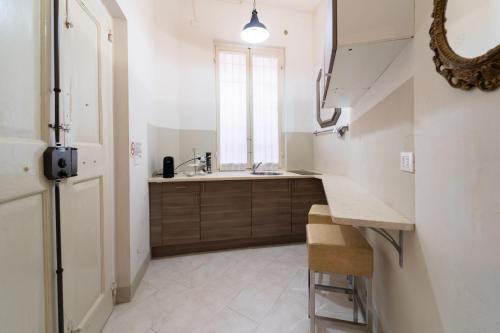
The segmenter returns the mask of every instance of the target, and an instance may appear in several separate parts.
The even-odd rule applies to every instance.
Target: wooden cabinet
[[[251,181],[215,181],[202,183],[201,202],[201,240],[206,240],[210,241],[217,240],[223,240],[247,238],[251,237]]]
[[[321,180],[317,179],[297,179],[292,181],[292,200],[291,204],[292,208],[292,233],[301,234],[305,234],[305,226],[308,220],[308,212],[313,204],[327,204],[326,198]]]
[[[181,182],[177,183],[164,183],[162,190],[162,245],[167,245],[189,243],[198,242],[200,239],[200,184],[193,182]]]
[[[276,236],[283,235],[287,235],[291,233],[291,201],[290,180],[286,179],[278,180],[259,180],[253,181],[252,198],[252,237]]]
[[[160,246],[162,245],[162,184],[158,183],[151,183],[149,187],[150,218],[150,241],[151,247]]]
[[[350,107],[356,104],[361,98],[377,80],[406,46],[414,34],[414,0],[378,0],[374,1],[354,0],[327,0],[326,4],[324,22],[319,22],[318,26],[324,26],[324,32],[319,31],[325,38],[325,52],[324,56],[325,62],[323,72],[326,76],[322,105],[327,108],[335,108]]]
[[[305,228],[309,210],[312,204],[325,204],[326,200],[321,180],[312,179],[285,179],[209,181],[150,183],[150,237],[153,256],[157,256],[260,245],[268,245],[305,240]]]

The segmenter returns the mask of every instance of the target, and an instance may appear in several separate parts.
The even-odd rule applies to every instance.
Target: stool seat
[[[373,249],[360,232],[353,227],[330,224],[309,224],[306,226],[309,263],[309,270],[317,272],[326,272],[372,278],[373,273]]]
[[[332,218],[330,214],[329,206],[327,205],[322,205],[316,204],[311,206],[311,208],[308,214],[308,223],[311,224],[331,224],[333,223]]]

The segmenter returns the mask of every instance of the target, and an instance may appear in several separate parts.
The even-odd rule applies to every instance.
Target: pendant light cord
[[[256,0],[253,0],[253,9],[256,10]]]

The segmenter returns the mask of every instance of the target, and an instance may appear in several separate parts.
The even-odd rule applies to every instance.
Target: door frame
[[[114,38],[115,30],[119,29],[118,38],[112,40],[113,44],[112,71],[113,87],[112,91],[113,101],[111,116],[112,138],[109,151],[112,164],[110,177],[111,187],[111,207],[111,239],[112,243],[111,264],[112,280],[116,283],[118,274],[117,269],[118,258],[117,249],[117,208],[120,203],[116,198],[121,188],[116,184],[123,183],[128,189],[128,156],[119,145],[121,141],[116,139],[125,136],[127,137],[127,153],[128,149],[128,60],[124,62],[122,59],[128,59],[128,45],[127,24],[126,18],[116,0],[99,0],[105,8],[113,20],[110,38]],[[41,129],[42,137],[50,145],[54,145],[54,138],[51,129],[46,125],[52,122],[54,114],[52,91],[53,87],[53,64],[52,60],[53,54],[53,0],[41,0],[42,6],[42,23],[40,29],[42,38],[41,53],[42,71],[41,75],[42,103],[43,117],[41,121]],[[44,227],[44,253],[46,300],[46,332],[55,332],[57,325],[57,296],[55,268],[55,230],[54,226],[55,214],[53,198],[54,188],[50,187],[43,197],[47,224]],[[123,154],[127,159],[127,178],[120,177],[118,183],[116,174],[117,168],[117,161]],[[117,45],[121,46],[121,53],[115,52]],[[118,121],[126,112],[126,120]],[[127,121],[127,126],[123,126],[123,121]],[[60,17],[61,26],[65,23]],[[115,292],[113,302],[116,303]]]
[[[113,45],[113,143],[114,163],[112,180],[114,191],[114,214],[113,233],[114,237],[113,252],[113,265],[114,279],[117,289],[113,296],[115,304],[130,302],[133,291],[132,288],[130,242],[130,210],[122,208],[130,206],[130,182],[129,147],[130,143],[129,124],[128,45],[128,23],[125,15],[116,0],[101,0],[104,6],[112,17],[113,23],[112,41]]]

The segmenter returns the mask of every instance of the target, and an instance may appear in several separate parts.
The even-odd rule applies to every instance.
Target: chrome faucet
[[[252,173],[256,173],[257,169],[262,165],[262,162],[258,162],[260,163],[253,163],[252,169]]]

